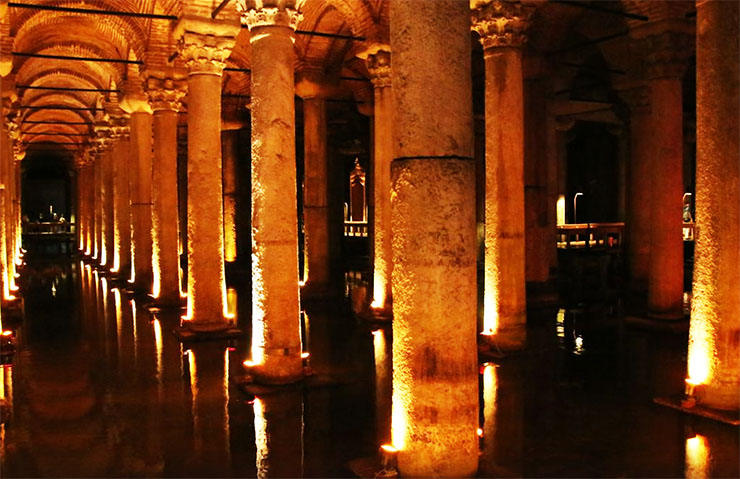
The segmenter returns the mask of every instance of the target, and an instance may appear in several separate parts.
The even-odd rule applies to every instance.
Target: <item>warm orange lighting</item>
[[[238,294],[236,288],[230,287],[232,288],[227,288],[227,308],[228,314],[227,318],[231,319],[236,317],[237,308],[238,300]]]
[[[302,352],[301,354],[301,358],[304,359],[306,359],[310,357],[310,353],[308,352]]]
[[[161,271],[159,257],[160,255],[159,238],[158,232],[153,228],[152,235],[152,255],[151,259],[152,263],[152,289],[151,296],[155,299],[159,299],[161,292]]]
[[[699,435],[686,439],[685,474],[686,479],[702,479],[710,477],[709,470],[709,448],[706,437]]]
[[[265,418],[265,409],[261,398],[255,397],[253,404],[256,454],[257,477],[262,478],[268,477],[269,459],[269,451],[267,429],[267,422]]]
[[[692,303],[688,352],[688,376],[693,384],[705,384],[711,379],[712,361],[716,347],[714,343],[714,337],[712,332],[715,327],[699,310],[703,309],[699,300]]]
[[[380,446],[381,450],[388,453],[396,453],[400,450],[399,449],[390,444],[385,444]]]
[[[484,435],[484,433],[483,429],[479,428],[477,428],[476,433],[478,437],[483,437]]]
[[[384,267],[382,264],[375,268],[373,282],[373,300],[370,306],[373,309],[383,309],[385,306],[385,293],[387,285],[387,281],[383,271]]]
[[[4,330],[3,332],[2,330],[2,336],[11,336],[13,334],[12,331],[8,330]]]
[[[162,334],[161,325],[158,319],[154,318],[152,322],[155,341],[156,355],[156,377],[159,383],[163,382],[162,381],[163,361],[163,353]]]

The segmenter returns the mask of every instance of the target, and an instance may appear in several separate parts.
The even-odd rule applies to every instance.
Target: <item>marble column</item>
[[[417,2],[397,1],[390,4],[391,48],[393,55],[393,70],[395,151],[391,169],[391,208],[393,267],[392,280],[393,302],[393,361],[392,442],[397,451],[400,475],[411,477],[463,477],[475,475],[478,464],[478,402],[476,280],[475,169],[473,155],[473,124],[471,74],[470,12],[468,2],[448,1],[426,2],[421,10]]]
[[[184,17],[175,28],[176,36],[180,37],[181,47],[181,56],[186,62],[188,70],[188,114],[187,207],[188,213],[187,236],[188,273],[187,288],[187,313],[183,325],[192,331],[204,333],[225,330],[228,326],[224,261],[223,196],[221,149],[221,81],[226,59],[230,54],[239,30],[239,25]]]
[[[177,135],[178,113],[181,107],[180,101],[186,92],[174,80],[150,78],[148,90],[153,110],[153,142],[154,150],[152,174],[152,246],[153,278],[152,295],[160,305],[175,306],[180,305],[180,275],[178,245],[178,213],[177,154]]]
[[[682,79],[686,65],[686,56],[691,50],[692,37],[686,34],[668,31],[645,37],[644,42],[647,53],[647,72],[649,80],[649,101],[651,108],[650,126],[652,149],[651,193],[650,204],[651,212],[650,255],[648,277],[648,310],[652,316],[664,319],[682,319],[684,257],[683,252],[682,225],[683,166],[683,136]]]
[[[223,173],[224,237],[224,260],[228,263],[234,263],[237,259],[237,233],[236,218],[238,179],[237,171],[238,145],[239,130],[223,130],[221,134],[223,162],[222,161]]]
[[[93,183],[94,205],[94,213],[93,252],[92,258],[98,263],[101,263],[102,251],[102,202],[103,198],[102,183],[102,150],[96,147],[95,157],[93,165]]]
[[[390,169],[394,154],[393,133],[393,92],[391,82],[391,55],[389,46],[379,46],[369,51],[366,56],[366,62],[373,86],[374,98],[373,125],[373,168],[372,191],[374,208],[373,221],[373,243],[372,247],[373,261],[373,291],[371,307],[375,312],[391,314],[392,310],[392,299],[391,280],[393,265],[392,261],[391,206]]]
[[[740,77],[738,44],[740,17],[738,2],[702,1],[697,3],[696,67],[697,77],[696,248],[694,269],[692,306],[688,355],[688,373],[691,380],[704,386],[698,400],[708,406],[721,409],[740,410],[740,357],[738,353],[738,339],[740,335],[740,248],[738,242],[740,235],[740,139],[738,81]]]
[[[103,202],[103,234],[104,254],[105,260],[103,265],[108,271],[113,266],[115,257],[114,218],[115,214],[114,207],[114,169],[112,147],[112,140],[103,154],[103,171],[102,169],[104,195]]]
[[[114,168],[114,234],[116,251],[112,271],[118,274],[119,278],[129,279],[132,266],[131,243],[130,187],[129,183],[130,155],[130,128],[122,121],[114,130],[118,140],[114,147],[112,157]],[[117,256],[117,264],[115,259]]]
[[[86,231],[86,247],[85,254],[90,258],[94,257],[95,239],[95,188],[95,168],[94,166],[95,158],[93,150],[86,150],[86,172],[85,189],[86,215],[86,220],[87,224]]]
[[[307,264],[302,295],[324,295],[328,293],[330,280],[330,246],[329,223],[328,182],[327,132],[326,113],[326,100],[321,97],[304,97],[303,105],[304,117],[304,199],[303,210],[306,260]]]
[[[650,259],[651,217],[651,168],[653,159],[651,149],[653,141],[650,126],[650,110],[648,100],[649,92],[647,86],[638,86],[619,92],[630,108],[630,153],[628,199],[627,243],[629,269],[632,289],[638,291],[645,291],[647,287]]]
[[[299,304],[295,143],[294,66],[294,31],[301,15],[295,8],[294,1],[259,3],[258,8],[243,8],[242,20],[249,28],[252,59],[251,84],[252,158],[252,285],[253,309],[251,371],[259,381],[270,383],[291,383],[303,377],[299,320]]]
[[[524,204],[524,144],[522,46],[527,37],[523,34],[531,12],[519,2],[493,2],[489,0],[479,0],[473,12],[473,28],[479,33],[484,52],[486,77],[485,94],[486,150],[486,209],[485,242],[484,335],[500,349],[522,349],[526,342],[525,239]]]
[[[132,259],[133,267],[132,282],[135,290],[144,293],[150,293],[153,279],[152,264],[152,238],[151,234],[152,224],[152,111],[146,94],[138,88],[134,93],[127,94],[121,102],[121,107],[130,114],[130,161],[129,184],[132,237]]]

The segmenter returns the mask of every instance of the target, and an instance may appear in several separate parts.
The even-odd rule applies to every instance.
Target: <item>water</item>
[[[184,346],[170,333],[179,323],[179,311],[152,313],[81,262],[30,264],[24,273],[25,320],[17,329],[18,350],[12,366],[3,366],[1,394],[11,403],[12,417],[0,429],[1,477],[352,477],[351,461],[376,456],[378,446],[390,438],[391,330],[360,323],[350,314],[350,300],[304,313],[303,339],[315,377],[310,386],[286,387],[275,393],[253,396],[242,391],[233,380],[242,374],[242,361],[248,357],[250,300],[248,287],[234,283],[228,297],[245,338]],[[481,476],[582,477],[739,477],[738,428],[687,416],[652,403],[652,397],[681,391],[685,373],[686,335],[631,329],[603,312],[552,310],[530,312],[530,353],[480,365]]]

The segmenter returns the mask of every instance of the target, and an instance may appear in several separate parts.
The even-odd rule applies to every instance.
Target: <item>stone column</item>
[[[691,49],[692,36],[668,31],[645,37],[643,44],[647,52],[649,87],[649,101],[651,108],[650,126],[652,149],[651,193],[650,204],[651,211],[650,256],[648,278],[648,310],[652,316],[665,319],[678,319],[682,318],[683,283],[682,195],[684,191],[683,178],[683,133],[682,78],[685,68],[685,57]]]
[[[287,383],[299,380],[303,375],[299,321],[299,305],[295,150],[294,59],[294,31],[301,16],[295,8],[295,2],[290,0],[283,2],[257,2],[257,7],[251,2],[239,2],[243,12],[242,21],[249,27],[252,58],[251,87],[252,155],[252,291],[253,302],[252,357],[252,371],[260,381],[271,383]]]
[[[373,296],[371,307],[375,312],[390,314],[392,310],[391,276],[393,268],[392,255],[390,169],[394,155],[393,130],[393,92],[391,82],[391,55],[389,46],[379,46],[369,51],[366,56],[366,62],[373,86],[374,96],[373,133],[373,167],[372,190],[374,210],[373,221],[373,243],[372,247],[373,261]]]
[[[478,464],[478,377],[477,366],[475,180],[471,75],[470,12],[468,2],[448,1],[425,2],[422,10],[418,2],[396,1],[390,4],[391,43],[393,66],[395,157],[391,166],[391,211],[393,238],[393,356],[392,443],[398,449],[399,474],[410,477],[462,477],[475,475]]]
[[[128,126],[122,122],[113,130],[119,139],[114,147],[112,157],[114,165],[114,206],[115,214],[114,233],[116,249],[116,253],[118,260],[117,265],[114,258],[114,263],[112,271],[118,273],[118,278],[129,279],[132,266],[131,243],[131,225],[129,171],[130,167],[130,131]]]
[[[92,258],[99,264],[102,254],[102,202],[103,198],[102,185],[102,151],[96,148],[93,166],[93,172],[94,216],[93,249],[93,253]]]
[[[94,164],[95,158],[92,150],[86,150],[86,165],[85,200],[87,205],[86,210],[86,220],[87,224],[86,231],[86,247],[85,254],[91,259],[95,253],[95,201],[95,171]]]
[[[327,132],[326,113],[326,100],[316,91],[306,93],[299,90],[299,95],[303,97],[304,127],[304,189],[303,212],[305,239],[306,272],[304,278],[305,283],[300,294],[304,297],[311,295],[320,296],[329,294],[330,280],[330,245],[329,222]]]
[[[524,31],[531,13],[518,2],[494,2],[490,0],[479,0],[473,13],[474,29],[479,33],[484,52],[486,77],[485,94],[486,138],[486,214],[485,237],[484,333],[500,349],[522,349],[526,342],[525,240],[524,233],[524,150],[522,45],[526,39]]]
[[[115,253],[114,234],[114,170],[112,149],[113,145],[111,143],[103,153],[103,169],[102,171],[104,195],[102,209],[103,207],[103,232],[104,254],[105,259],[104,264],[106,270],[110,270],[114,262]]]
[[[151,199],[152,179],[152,111],[145,93],[138,88],[132,93],[128,93],[121,102],[121,108],[130,114],[130,164],[129,181],[132,240],[133,286],[136,291],[150,294],[152,283],[152,203]]]
[[[648,100],[649,92],[647,86],[640,86],[620,92],[630,108],[630,154],[628,199],[627,245],[629,256],[629,267],[632,290],[645,291],[647,287],[650,259],[651,223],[651,175],[653,158],[651,149],[653,142],[650,126],[650,110]]]
[[[161,79],[150,78],[148,90],[153,110],[153,143],[154,149],[152,183],[152,193],[153,207],[152,211],[153,279],[152,295],[160,305],[175,306],[180,305],[180,275],[178,245],[177,135],[178,113],[181,107],[180,102],[185,93],[181,86],[171,79]]]
[[[238,136],[238,130],[222,130],[223,178],[224,230],[224,258],[226,262],[232,263],[237,260],[237,239],[236,218],[237,196],[237,178]]]
[[[740,71],[738,64],[739,8],[736,2],[712,1],[697,2],[696,39],[697,113],[696,249],[688,358],[688,373],[691,380],[704,385],[703,397],[698,398],[709,407],[740,410],[740,358],[738,354],[738,339],[740,335],[740,248],[737,243],[740,236],[740,146],[738,82]]]
[[[240,26],[234,24],[218,23],[184,16],[175,29],[181,43],[181,55],[187,63],[188,71],[188,181],[187,198],[188,220],[188,280],[187,284],[188,304],[185,326],[193,331],[200,332],[222,331],[228,327],[224,263],[223,198],[221,151],[221,81],[226,59],[230,53]]]

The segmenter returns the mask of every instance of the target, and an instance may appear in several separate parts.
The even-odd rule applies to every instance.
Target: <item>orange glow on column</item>
[[[383,309],[385,306],[385,293],[387,285],[387,280],[384,274],[384,267],[376,267],[373,280],[373,300],[370,306],[374,309]]]
[[[497,405],[498,384],[497,369],[496,365],[490,363],[484,364],[483,375],[483,390],[484,412],[483,437],[494,438],[495,432]]]
[[[697,384],[702,384],[706,383],[711,379],[712,361],[715,350],[713,327],[712,323],[699,311],[696,303],[693,303],[690,327],[688,354],[688,375],[691,382]]]
[[[484,289],[484,308],[483,329],[482,334],[487,335],[497,334],[499,325],[498,314],[498,308],[499,304],[498,291],[493,281],[486,281]],[[487,277],[495,277],[497,272],[493,266],[493,265],[486,264]],[[489,257],[486,258],[486,263],[489,263]],[[488,273],[490,268],[491,274]]]
[[[255,442],[256,450],[256,465],[258,478],[266,478],[268,474],[269,464],[269,452],[267,432],[267,423],[264,414],[264,405],[261,399],[255,398],[253,403],[254,413]]]
[[[153,225],[152,232],[152,277],[153,279],[151,296],[156,299],[160,297],[161,289],[161,278],[160,253],[159,236],[156,225]]]
[[[709,477],[709,447],[706,438],[700,435],[686,439],[685,472],[686,479],[703,479]]]

